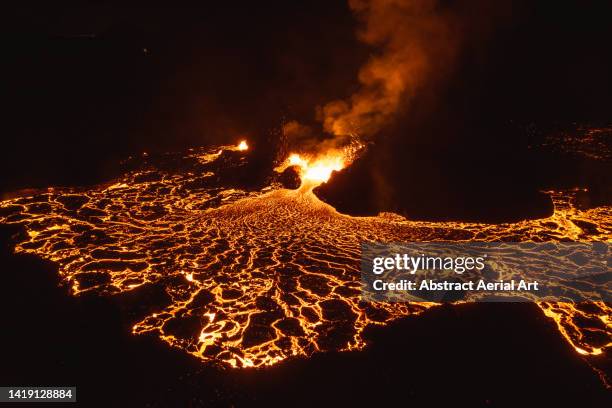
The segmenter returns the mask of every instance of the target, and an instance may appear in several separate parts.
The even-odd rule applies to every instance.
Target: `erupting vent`
[[[237,147],[237,150],[241,151],[245,151],[248,150],[248,146],[249,147],[246,141],[245,140],[241,140],[243,141],[240,141]]]

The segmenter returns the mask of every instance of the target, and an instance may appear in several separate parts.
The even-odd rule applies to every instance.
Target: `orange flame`
[[[237,150],[242,151],[248,150],[249,147],[246,140],[241,140],[237,146]]]
[[[351,164],[365,147],[365,145],[355,138],[351,143],[341,148],[329,148],[323,153],[314,154],[294,153],[290,154],[283,164],[274,169],[279,173],[291,166],[298,166],[302,184],[317,185],[327,182],[331,177],[332,173],[343,169]]]
[[[329,180],[333,171],[338,171],[342,169],[346,166],[345,160],[341,152],[335,151],[316,158],[304,157],[296,153],[290,155],[287,161],[289,167],[293,165],[300,167],[302,181],[307,181],[314,182],[318,184],[326,182]]]

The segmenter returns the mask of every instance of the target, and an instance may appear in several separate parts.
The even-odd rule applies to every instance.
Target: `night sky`
[[[357,71],[373,51],[354,38],[358,25],[344,1],[278,2],[207,2],[198,6],[169,7],[147,3],[131,6],[101,2],[92,5],[75,2],[19,4],[7,13],[2,39],[4,74],[1,94],[5,100],[2,172],[12,177],[2,179],[1,190],[56,184],[86,184],[115,176],[118,162],[133,153],[182,149],[219,142],[233,142],[242,135],[263,141],[286,120],[296,119],[316,125],[314,108],[332,99],[347,97],[357,86]],[[451,152],[467,144],[474,146],[509,144],[522,136],[507,124],[548,126],[552,123],[607,121],[612,107],[612,73],[610,3],[605,1],[537,2],[526,1],[502,2],[495,8],[482,1],[463,3],[448,1],[440,5],[452,9],[465,23],[467,40],[450,75],[422,90],[378,139],[377,161],[399,162],[393,152],[419,149],[434,166],[440,151],[428,152],[432,143]],[[395,179],[413,170],[383,169],[385,179]],[[502,151],[497,160],[507,166],[511,160]],[[443,174],[437,182],[450,183]]]

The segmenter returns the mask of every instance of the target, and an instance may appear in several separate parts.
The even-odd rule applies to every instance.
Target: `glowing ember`
[[[249,147],[246,140],[241,140],[237,146],[237,150],[242,151],[248,150]]]

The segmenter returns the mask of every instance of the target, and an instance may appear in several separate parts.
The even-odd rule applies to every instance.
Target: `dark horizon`
[[[296,120],[321,128],[315,119],[315,107],[334,99],[347,97],[356,87],[357,71],[375,49],[360,43],[354,36],[359,27],[344,0],[335,2],[310,2],[306,5],[272,1],[267,5],[221,4],[196,7],[126,6],[114,5],[16,6],[2,42],[8,73],[5,77],[6,137],[1,171],[12,176],[3,180],[0,191],[55,185],[91,184],[116,176],[119,162],[129,156],[147,152],[180,151],[190,147],[233,142],[242,137],[263,142],[275,136],[285,121]],[[419,156],[436,167],[448,156],[468,153],[468,162],[481,160],[484,167],[493,155],[501,175],[512,178],[504,167],[514,166],[513,153],[521,155],[526,143],[534,142],[549,129],[574,123],[597,126],[608,125],[612,102],[612,56],[607,45],[612,33],[608,20],[612,6],[605,2],[503,2],[496,8],[477,1],[460,6],[452,2],[444,2],[472,32],[461,47],[458,61],[447,76],[420,90],[375,140],[376,161],[403,162],[394,152],[409,153],[419,148]],[[393,180],[411,176],[406,170],[385,168],[376,178],[384,178],[394,191],[402,187]],[[442,167],[436,183],[451,187],[450,169]],[[464,180],[477,174],[468,166]],[[527,179],[519,168],[519,180]],[[28,165],[22,164],[27,151]]]

